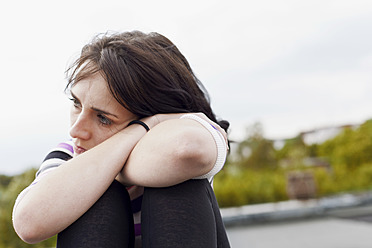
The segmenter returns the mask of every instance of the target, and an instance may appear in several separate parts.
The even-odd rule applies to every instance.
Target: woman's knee
[[[215,247],[217,241],[216,232],[216,225],[215,218],[208,190],[208,180],[190,180],[185,182],[171,187],[163,188],[146,188],[145,191],[142,206],[142,223],[144,247],[146,243],[150,247]]]
[[[117,247],[116,244],[121,244],[126,243],[130,245],[133,244],[134,237],[133,218],[129,195],[125,187],[115,180],[107,190],[88,211],[77,220],[58,235],[58,247],[72,247],[69,245],[81,245],[78,247],[102,247]]]

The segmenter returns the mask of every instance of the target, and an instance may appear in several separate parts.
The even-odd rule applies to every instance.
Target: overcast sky
[[[238,140],[244,138],[246,127],[256,122],[262,122],[266,138],[279,139],[292,137],[302,131],[333,125],[360,123],[372,117],[372,1],[318,0],[305,1],[291,0],[256,0],[204,1],[200,0],[176,1],[172,0],[142,1],[71,1],[30,1],[3,1],[0,5],[0,17],[1,37],[0,42],[1,102],[0,157],[0,173],[15,174],[31,166],[37,166],[51,147],[68,138],[68,121],[69,102],[63,92],[65,81],[64,71],[78,54],[82,46],[96,34],[108,31],[123,31],[140,30],[145,32],[156,31],[170,38],[179,48],[189,61],[197,75],[209,91],[215,113],[231,122],[231,138]]]

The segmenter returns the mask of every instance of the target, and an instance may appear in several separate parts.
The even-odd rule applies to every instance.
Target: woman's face
[[[75,155],[79,155],[85,151],[91,149],[127,126],[130,121],[136,119],[136,116],[119,104],[111,94],[105,81],[101,74],[97,73],[76,83],[71,89],[71,100],[73,101],[73,105],[71,108],[70,116],[71,124],[70,135],[73,139],[74,145],[74,151]]]

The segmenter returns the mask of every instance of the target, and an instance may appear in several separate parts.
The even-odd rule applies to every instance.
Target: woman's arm
[[[152,187],[164,187],[174,185],[190,179],[204,175],[211,171],[217,173],[216,169],[221,169],[225,160],[227,147],[223,135],[217,135],[218,131],[211,126],[210,122],[205,121],[206,117],[202,115],[197,116],[191,115],[192,119],[178,119],[173,119],[162,122],[151,130],[147,135],[142,138],[133,150],[124,167],[117,179],[124,184],[128,184]],[[161,118],[174,118],[174,115],[166,115]],[[214,168],[217,158],[220,168]],[[217,128],[226,135],[219,126],[214,123]]]
[[[20,201],[14,210],[13,223],[15,229],[17,233],[25,242],[32,243],[36,243],[48,238],[58,233],[71,224],[90,208],[94,204],[110,185],[122,168],[124,163],[135,145],[146,133],[144,129],[133,125],[121,131],[102,143],[75,158],[68,161],[46,175],[35,185],[30,189]]]

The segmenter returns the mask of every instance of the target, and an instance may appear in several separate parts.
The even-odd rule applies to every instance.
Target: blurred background
[[[9,222],[11,208],[16,194],[32,180],[35,171],[49,149],[69,138],[69,101],[63,92],[66,81],[64,72],[72,61],[77,57],[83,45],[90,41],[94,35],[110,31],[123,31],[140,30],[146,32],[157,31],[174,42],[189,61],[194,71],[208,90],[215,113],[231,123],[230,137],[232,149],[225,169],[215,178],[215,191],[221,207],[229,209],[241,206],[321,199],[346,194],[366,194],[372,187],[372,123],[372,96],[372,2],[367,0],[317,0],[307,1],[285,0],[181,1],[162,0],[156,1],[77,1],[67,0],[58,2],[42,0],[28,0],[0,2],[1,51],[0,64],[2,95],[0,101],[2,107],[0,137],[0,172],[1,176],[0,201],[2,205],[0,220],[0,247],[25,247],[25,244],[12,241],[14,234]]]

